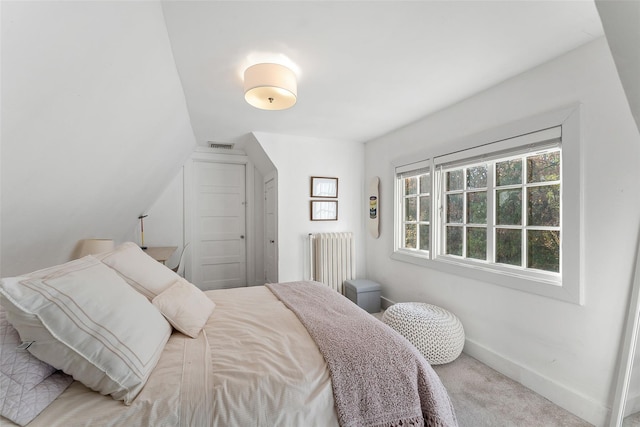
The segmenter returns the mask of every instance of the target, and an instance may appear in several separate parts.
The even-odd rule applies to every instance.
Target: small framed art
[[[323,200],[310,200],[310,217],[311,221],[336,221],[338,218],[338,201],[336,200],[327,201]]]
[[[338,178],[324,177],[311,177],[311,197],[324,198],[338,198]]]

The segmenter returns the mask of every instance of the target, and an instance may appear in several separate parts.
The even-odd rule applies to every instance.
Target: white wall
[[[68,261],[78,240],[92,237],[113,238],[118,242],[133,239],[138,216],[149,208],[175,176],[181,163],[191,152],[195,143],[160,4],[156,2],[3,2],[2,7],[2,97],[1,101],[2,127],[2,225],[2,275],[9,276]]]
[[[295,136],[261,133],[255,132],[255,136],[278,170],[278,219],[279,281],[283,282],[309,279],[309,269],[308,234],[318,232],[353,231],[356,241],[356,266],[358,277],[364,277],[365,268],[364,227],[365,201],[364,184],[364,144],[345,141],[329,140]],[[339,177],[338,210],[338,221],[309,221],[310,183],[311,176]]]
[[[190,240],[190,236],[186,235],[185,218],[185,190],[185,183],[190,181],[184,177],[188,169],[183,165],[173,179],[145,213],[149,215],[144,219],[144,237],[146,246],[177,246],[176,250],[170,259],[166,261],[166,265],[172,268],[177,266],[185,243]],[[252,180],[247,182],[247,189],[248,205],[247,218],[253,217],[253,227],[247,230],[247,258],[254,261],[247,264],[249,268],[254,267],[248,273],[247,277],[249,286],[264,284],[264,250],[263,246],[264,236],[264,186],[262,173],[250,163],[246,166],[253,169],[249,176]],[[136,243],[141,243],[139,221],[131,231],[131,235],[135,236]],[[189,260],[192,252],[188,250],[186,254],[186,269],[191,269]],[[222,156],[229,154],[222,151],[210,150]],[[198,152],[207,152],[206,148],[201,147]],[[234,151],[235,154],[242,155],[242,151]],[[187,270],[187,278],[191,274]]]
[[[596,0],[595,2],[605,31],[606,37],[618,70],[629,103],[637,125],[640,126],[640,77],[640,55],[639,51],[640,41],[640,1],[622,1]]]
[[[278,201],[279,281],[289,281],[309,279],[308,234],[313,232],[354,231],[356,240],[356,257],[358,277],[365,277],[364,218],[368,211],[364,185],[364,145],[359,143],[255,132],[254,136],[264,153],[257,153],[258,147],[251,147],[247,150],[255,155],[249,157],[260,162],[260,155],[264,155],[274,164],[278,172]],[[149,246],[180,246],[173,258],[166,263],[170,266],[177,264],[177,257],[182,245],[183,201],[183,177],[181,171],[147,212],[149,216],[145,220],[145,243]],[[339,178],[339,221],[309,221],[310,176],[334,176]],[[262,245],[264,230],[262,200],[264,196],[263,173],[256,168],[254,172],[254,180],[247,185],[253,185],[254,234],[253,238],[255,262],[255,283],[262,285],[264,276],[264,253]],[[139,243],[139,228],[137,224],[132,231]]]
[[[144,220],[144,232],[145,246],[176,246],[177,249],[169,260],[164,263],[171,268],[173,268],[178,265],[184,242],[184,191],[183,187],[184,183],[184,169],[182,166],[176,175],[149,209],[144,213],[148,215]],[[133,233],[136,237],[136,243],[141,243],[139,222],[135,227]]]
[[[630,288],[640,205],[637,184],[640,180],[640,139],[605,40],[600,39],[442,111],[366,144],[365,153],[366,180],[376,175],[381,177],[381,237],[377,240],[366,237],[368,277],[383,284],[383,295],[394,301],[423,301],[438,304],[454,312],[463,322],[467,337],[465,351],[530,387],[595,425],[603,425],[612,396],[612,386],[626,303]],[[449,142],[538,114],[558,109],[577,102],[582,103],[584,221],[585,235],[583,242],[585,256],[583,281],[586,303],[580,306],[526,293],[393,260],[389,257],[393,249],[393,172],[391,163],[394,159],[425,151],[429,146],[441,148]],[[576,162],[580,159],[563,158],[563,162]]]
[[[254,274],[249,276],[255,278],[253,283],[249,283],[249,285],[263,285],[266,280],[265,250],[266,246],[265,235],[265,189],[264,182],[265,176],[275,173],[276,169],[271,160],[252,133],[243,136],[236,141],[235,149],[239,149],[245,152],[250,159],[254,166],[254,198],[253,202],[254,222],[253,235],[254,249]]]
[[[640,127],[640,81],[638,77],[640,73],[640,25],[640,2],[634,1],[615,1],[595,0],[600,15],[610,49],[613,57],[633,115],[637,126]],[[637,350],[631,346],[630,354],[621,354],[620,365],[622,375],[629,375],[625,371],[627,357],[632,357],[634,362],[631,372],[625,411],[626,414],[633,413],[640,411],[640,357],[638,357]],[[617,385],[620,399],[624,399],[623,380],[621,376]],[[635,306],[637,302],[630,297],[629,314],[637,313]],[[632,322],[628,322],[627,328],[632,331]],[[626,348],[622,346],[621,351],[626,352]],[[618,407],[614,407],[613,411],[618,411]],[[637,270],[636,275],[640,274]]]
[[[265,216],[264,212],[265,206],[264,177],[259,169],[254,167],[254,174],[253,172],[254,181],[253,185],[254,191],[253,203],[252,203],[254,215],[254,222],[252,231],[254,246],[253,250],[254,254],[254,273],[247,276],[254,278],[253,283],[248,283],[249,286],[256,285],[264,285],[266,281],[265,276]]]

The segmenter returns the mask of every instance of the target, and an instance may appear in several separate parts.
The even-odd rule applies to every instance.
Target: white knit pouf
[[[409,303],[397,303],[388,308],[383,314],[382,321],[406,338],[421,352],[428,362],[435,365],[448,363],[454,360],[461,354],[464,344],[465,336],[462,324],[456,316],[444,309],[434,305],[423,303],[407,302]]]

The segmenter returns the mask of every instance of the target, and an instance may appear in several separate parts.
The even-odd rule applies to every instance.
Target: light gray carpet
[[[453,403],[460,427],[527,427],[531,426],[560,427],[586,427],[590,424],[556,405],[547,399],[469,356],[463,353],[459,358],[449,364],[433,366],[446,388]]]
[[[587,427],[592,425],[556,405],[547,399],[462,352],[460,357],[451,363],[433,366],[447,390],[454,406],[460,427]],[[382,319],[382,312],[373,314],[377,319]]]
[[[630,415],[625,418],[624,418],[622,426],[625,427],[640,427],[640,412],[636,412],[636,413]]]

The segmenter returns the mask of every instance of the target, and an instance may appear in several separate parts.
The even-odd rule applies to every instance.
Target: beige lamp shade
[[[114,241],[110,239],[85,239],[80,242],[78,250],[78,259],[87,255],[92,255],[101,253],[108,252],[114,249]]]
[[[290,108],[296,103],[297,97],[297,84],[296,77],[293,71],[283,65],[271,63],[260,63],[252,66],[246,69],[244,75],[244,82],[245,100],[251,105],[259,109],[272,110],[280,110]]]

